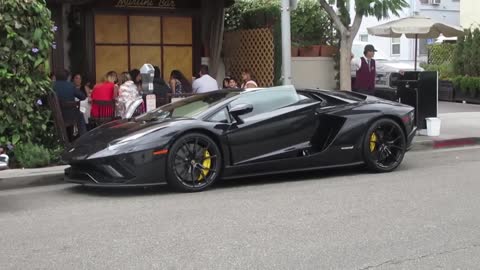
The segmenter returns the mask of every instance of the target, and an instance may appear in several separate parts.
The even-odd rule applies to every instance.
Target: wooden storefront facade
[[[191,78],[200,65],[204,50],[201,33],[202,29],[202,13],[210,1],[180,0],[106,0],[100,1],[82,0],[78,1],[60,0],[47,1],[48,6],[52,12],[52,18],[58,27],[56,35],[56,49],[52,51],[52,64],[54,70],[63,69],[81,73],[91,82],[99,82],[107,72],[112,70],[119,73],[141,67],[146,62],[160,67],[163,78],[168,78],[172,70],[177,69],[183,72],[187,78]],[[82,30],[72,33],[73,28]]]

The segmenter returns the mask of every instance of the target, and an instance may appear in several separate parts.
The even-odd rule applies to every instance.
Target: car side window
[[[229,123],[230,120],[227,109],[225,108],[224,108],[211,116],[208,120],[208,121],[213,122],[225,123]]]
[[[253,107],[253,111],[248,114],[242,115],[241,118],[244,119],[264,113],[276,110],[296,103],[301,99],[294,88],[285,88],[275,88],[259,90],[255,92],[247,93],[243,94],[238,98],[230,103],[229,108],[231,108],[239,104],[251,104]]]

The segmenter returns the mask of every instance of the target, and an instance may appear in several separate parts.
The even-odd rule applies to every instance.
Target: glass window
[[[364,34],[360,35],[360,41],[364,42],[368,42],[368,34]]]
[[[253,107],[253,111],[250,113],[242,116],[242,118],[246,118],[272,111],[297,103],[300,99],[300,97],[292,86],[281,86],[272,88],[260,90],[253,92],[247,92],[243,94],[238,98],[230,103],[230,109],[236,105],[241,104],[251,104]]]
[[[419,39],[418,42],[418,51],[419,55],[427,55],[428,53],[428,40],[426,39]]]
[[[401,39],[402,38],[392,38],[391,46],[392,45],[391,51],[392,55],[400,55],[401,49],[400,45]]]
[[[211,117],[210,117],[209,121],[212,122],[229,123],[229,119],[228,112],[226,109],[222,109],[216,113]]]
[[[182,100],[178,102],[168,104],[151,111],[137,118],[137,121],[148,121],[156,119],[177,118],[194,118],[208,109],[227,99],[239,94],[239,92],[225,91],[220,91],[206,94],[193,96]]]

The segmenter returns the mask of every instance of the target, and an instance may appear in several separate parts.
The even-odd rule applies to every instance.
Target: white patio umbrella
[[[415,38],[415,71],[417,68],[418,38],[423,39],[438,38],[441,34],[446,37],[455,37],[463,35],[464,33],[462,28],[435,21],[427,17],[419,16],[411,16],[388,22],[384,24],[368,28],[367,29],[370,35],[385,37],[400,37],[404,35],[408,38]]]

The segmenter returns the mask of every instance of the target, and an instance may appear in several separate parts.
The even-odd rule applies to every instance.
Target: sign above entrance
[[[118,8],[152,8],[171,9],[175,9],[176,7],[176,1],[174,0],[117,0],[115,5],[114,6]]]

